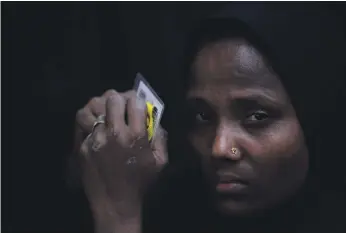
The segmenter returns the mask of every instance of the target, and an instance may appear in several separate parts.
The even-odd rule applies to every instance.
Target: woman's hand
[[[163,129],[159,127],[151,144],[149,144],[146,127],[146,103],[137,99],[135,91],[130,91],[122,94],[110,89],[100,97],[93,98],[86,106],[77,113],[76,147],[79,148],[79,161],[81,169],[81,176],[85,192],[90,204],[96,223],[97,231],[102,232],[115,229],[137,232],[139,228],[142,199],[147,188],[156,177],[158,172],[167,161],[166,144],[166,135]],[[98,117],[104,115],[104,123],[97,124],[91,132],[94,124]],[[87,138],[82,139],[86,133],[91,133]],[[127,124],[125,120],[125,113],[127,117]]]

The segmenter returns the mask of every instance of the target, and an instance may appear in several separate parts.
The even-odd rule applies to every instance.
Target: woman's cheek
[[[298,121],[295,119],[285,119],[273,125],[261,134],[248,141],[246,146],[244,146],[247,150],[247,154],[252,157],[252,159],[258,162],[272,162],[290,159],[296,155],[304,145],[303,135]]]
[[[244,156],[244,157],[250,157],[250,160],[253,160],[259,163],[273,162],[290,159],[300,150],[304,143],[303,136],[298,120],[295,118],[287,118],[274,124],[264,131],[258,134],[252,136],[244,131],[242,137],[241,135],[236,138],[236,143]],[[189,133],[188,138],[189,142],[199,154],[209,156],[212,152],[212,147],[215,136],[215,131],[213,130],[204,129]]]

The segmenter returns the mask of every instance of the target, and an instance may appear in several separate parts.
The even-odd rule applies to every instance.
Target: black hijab
[[[303,129],[309,150],[310,158],[310,166],[308,178],[306,184],[298,194],[280,207],[262,215],[246,219],[237,219],[222,221],[217,215],[203,214],[206,203],[200,193],[195,190],[188,191],[189,185],[199,179],[198,171],[192,175],[190,168],[184,172],[180,171],[174,178],[166,179],[163,186],[164,192],[168,193],[168,199],[164,198],[165,204],[160,203],[160,216],[156,217],[156,226],[162,225],[161,232],[175,231],[184,232],[211,231],[244,232],[345,232],[346,229],[342,219],[345,214],[343,190],[345,183],[345,177],[342,167],[345,160],[342,145],[342,135],[345,124],[342,119],[345,114],[341,104],[345,99],[343,95],[345,77],[345,51],[344,20],[333,11],[333,6],[319,3],[271,3],[233,3],[226,5],[216,14],[202,21],[188,39],[185,68],[186,74],[197,51],[206,43],[227,37],[243,37],[260,50],[270,62],[273,68],[279,75],[289,95]],[[178,140],[174,147],[181,149],[182,144]],[[185,167],[189,167],[186,157],[182,161]],[[181,135],[181,128],[175,128],[180,132],[173,135]]]
[[[206,43],[226,37],[244,37],[260,50],[270,62],[273,68],[279,75],[290,97],[304,131],[310,152],[313,156],[311,160],[311,168],[314,169],[321,165],[319,159],[323,159],[321,153],[328,154],[328,160],[333,161],[330,154],[329,140],[341,135],[330,135],[336,131],[323,131],[325,127],[338,127],[332,123],[339,117],[332,114],[336,113],[341,116],[342,106],[337,104],[342,103],[346,77],[345,68],[345,30],[344,21],[333,11],[333,7],[327,4],[287,3],[232,3],[223,7],[221,11],[201,22],[199,27],[193,33],[187,46],[187,70],[197,50]],[[328,132],[329,136],[323,135]],[[339,153],[334,155],[340,157]],[[327,159],[323,161],[328,163]]]

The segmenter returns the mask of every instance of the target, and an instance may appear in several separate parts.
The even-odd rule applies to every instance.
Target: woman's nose
[[[236,137],[235,133],[232,133],[230,129],[223,129],[225,130],[220,130],[216,135],[213,143],[212,152],[213,157],[218,158],[224,158],[232,160],[240,160],[242,156],[241,157],[241,152],[236,142]]]

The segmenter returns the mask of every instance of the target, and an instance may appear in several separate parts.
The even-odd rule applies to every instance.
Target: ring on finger
[[[98,116],[94,123],[90,134],[88,134],[88,137],[87,135],[86,140],[91,140],[96,127],[100,124],[105,124],[105,115],[101,115],[99,116]]]
[[[91,134],[93,133],[96,127],[100,124],[105,124],[105,117],[107,116],[103,115],[100,115],[100,117],[99,115],[93,125]]]

